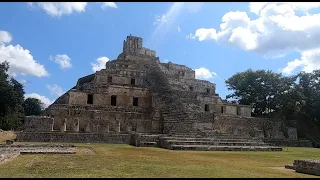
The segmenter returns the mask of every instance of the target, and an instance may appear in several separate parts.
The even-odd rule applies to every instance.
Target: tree
[[[241,104],[249,105],[253,105],[253,116],[268,116],[276,112],[284,112],[283,108],[290,104],[295,104],[294,102],[290,102],[291,98],[295,92],[291,90],[295,84],[296,76],[288,77],[284,77],[280,74],[270,71],[260,70],[254,71],[250,69],[243,72],[237,73],[228,79],[227,78],[226,82],[228,89],[234,92],[228,95],[227,94],[227,99],[232,98],[236,100]]]
[[[24,111],[23,107],[24,97],[24,90],[22,84],[21,84],[13,78],[9,78],[8,72],[9,68],[9,66],[8,62],[4,62],[0,64],[0,119],[0,128],[3,129],[7,130],[9,129],[18,127],[21,123],[24,117]]]
[[[25,114],[26,116],[35,115],[40,115],[42,111],[42,107],[43,103],[38,99],[34,98],[27,98],[24,102],[23,106],[24,108]]]
[[[316,121],[320,121],[320,110],[319,112],[320,106],[320,70],[314,70],[314,71],[310,73],[302,72],[298,74],[299,80],[299,84],[297,87],[297,91],[299,91],[301,95],[301,101],[302,107],[301,111],[302,115],[310,120]]]

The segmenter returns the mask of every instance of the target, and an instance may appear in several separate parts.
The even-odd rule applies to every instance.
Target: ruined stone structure
[[[271,139],[297,139],[296,129],[287,127],[280,121],[274,122],[268,119],[260,119],[251,117],[251,106],[223,102],[216,92],[216,85],[208,81],[195,79],[195,71],[185,66],[172,63],[161,63],[155,51],[142,47],[142,38],[129,35],[123,43],[123,52],[114,60],[107,62],[105,68],[90,75],[78,79],[76,85],[60,97],[45,110],[44,117],[27,117],[24,132],[19,134],[18,139],[35,141],[37,132],[41,139],[47,141],[54,139],[69,137],[74,141],[115,142],[109,138],[121,134],[116,143],[120,142],[125,137],[132,138],[130,134],[138,133],[151,134],[180,135],[210,137],[217,135],[229,135],[248,138]],[[132,140],[125,139],[124,144]]]

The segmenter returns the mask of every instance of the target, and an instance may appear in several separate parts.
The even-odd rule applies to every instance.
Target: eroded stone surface
[[[16,157],[21,154],[75,154],[77,151],[86,152],[90,154],[94,154],[95,153],[93,149],[92,148],[80,147],[75,147],[74,145],[70,144],[15,144],[11,145],[0,145],[0,163],[2,163],[7,162],[7,161]]]
[[[320,176],[320,160],[294,160],[294,161],[293,165],[296,172],[308,174]]]

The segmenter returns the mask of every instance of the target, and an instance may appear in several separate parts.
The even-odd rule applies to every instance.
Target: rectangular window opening
[[[210,93],[210,89],[208,87],[207,89],[207,93]]]
[[[131,85],[135,85],[135,79],[133,77],[131,80]]]
[[[112,77],[108,77],[108,83],[112,83]]]
[[[221,106],[221,111],[222,115],[224,112],[224,108],[225,107]]]
[[[209,105],[207,104],[205,104],[205,111],[209,111]]]
[[[112,106],[116,106],[116,97],[117,96],[113,95],[111,97],[111,104]]]
[[[237,115],[240,116],[241,112],[241,111],[240,107],[237,107]]]
[[[93,104],[93,95],[92,94],[88,94],[87,97],[87,104]]]
[[[138,98],[134,97],[133,100],[133,106],[138,106]]]

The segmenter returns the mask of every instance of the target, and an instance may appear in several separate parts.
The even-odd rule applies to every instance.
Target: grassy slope
[[[285,170],[276,170],[268,167],[282,167],[286,164],[290,164],[296,159],[320,159],[320,149],[310,148],[291,148],[286,149],[282,152],[214,152],[180,151],[173,151],[157,148],[139,148],[126,145],[93,144],[85,146],[92,146],[97,151],[96,155],[83,154],[67,155],[22,155],[5,164],[0,164],[0,177],[317,177],[315,176],[307,175]]]

